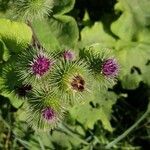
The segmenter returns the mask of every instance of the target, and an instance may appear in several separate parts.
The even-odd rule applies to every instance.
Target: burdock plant
[[[45,89],[39,88],[35,88],[37,89],[33,89],[29,97],[31,98],[24,104],[27,115],[27,121],[30,126],[36,130],[42,130],[47,131],[52,129],[60,122],[63,117],[65,110],[65,103],[63,103],[63,99],[61,98],[59,94],[55,94],[52,90],[45,91]]]
[[[53,0],[16,0],[15,2],[16,16],[18,17],[22,16],[21,17],[26,20],[30,20],[30,21],[34,19],[41,19],[45,16],[49,15],[52,11],[53,5]]]
[[[20,54],[19,55],[17,59],[18,60],[16,64],[16,70],[19,79],[24,81],[25,84],[33,84],[39,82],[43,80],[45,80],[46,76],[48,76],[51,72],[53,68],[55,62],[52,54],[47,54],[49,53],[44,52],[44,50],[40,48],[39,50],[38,47],[34,48],[35,47],[30,47]]]
[[[51,85],[55,90],[56,91],[62,95],[63,99],[67,101],[68,103],[72,104],[80,102],[84,102],[91,93],[92,87],[92,83],[91,85],[92,79],[92,78],[89,70],[87,65],[84,61],[78,60],[74,61],[58,61],[52,72],[52,74],[49,80],[49,82]]]
[[[113,55],[112,50],[108,48],[103,47],[99,44],[93,44],[93,45],[86,47],[80,51],[80,56],[88,65],[90,70],[91,68],[92,72],[92,73],[94,77],[95,81],[99,88],[109,87],[113,85],[114,85],[115,82],[119,73],[120,68],[117,60]]]
[[[64,60],[68,60],[72,61],[75,60],[76,56],[74,52],[71,50],[65,50],[62,55],[63,55]]]
[[[93,54],[93,52],[85,51],[84,49],[84,57],[81,53],[79,57],[74,57],[74,53],[71,51],[62,50],[62,53],[55,54],[53,53],[49,53],[43,48],[30,46],[18,55],[17,60],[15,64],[14,72],[16,77],[16,82],[22,82],[21,86],[17,89],[21,95],[26,95],[26,99],[24,106],[26,111],[27,117],[26,121],[33,129],[38,130],[48,131],[56,127],[58,123],[62,120],[65,113],[69,107],[75,104],[81,105],[87,101],[94,93],[95,88],[98,88],[103,86],[107,86],[108,83],[115,80],[119,72],[118,62],[112,57],[105,55],[105,53],[101,54]]]
[[[89,98],[93,97],[95,89],[101,87],[106,87],[112,84],[116,79],[118,75],[119,71],[119,66],[117,60],[112,55],[108,49],[99,47],[99,45],[94,45],[85,48],[80,51],[78,55],[76,55],[75,51],[71,49],[61,49],[58,53],[54,53],[57,51],[49,50],[45,49],[43,45],[41,45],[32,26],[32,19],[42,18],[46,15],[50,16],[49,15],[52,10],[53,4],[53,0],[19,0],[15,1],[17,14],[22,15],[26,23],[31,27],[33,34],[32,41],[28,47],[17,55],[16,62],[13,62],[13,66],[7,68],[4,74],[3,83],[8,85],[3,91],[13,92],[14,94],[18,93],[18,96],[26,99],[23,106],[25,109],[27,115],[26,120],[31,127],[36,130],[41,130],[48,131],[56,127],[59,122],[62,121],[63,117],[69,106],[71,106],[75,104],[80,105],[87,102]],[[15,76],[14,80],[9,82],[8,75],[12,76],[10,77]]]
[[[102,69],[101,67],[102,70],[102,74],[108,78],[115,78],[118,74],[119,70],[119,66],[117,61],[115,60],[117,59],[111,58],[107,58],[109,59],[104,60],[102,64]]]

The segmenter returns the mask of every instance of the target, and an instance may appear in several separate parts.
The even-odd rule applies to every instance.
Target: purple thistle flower
[[[34,59],[31,65],[31,69],[33,74],[36,75],[41,76],[45,74],[50,68],[51,70],[52,64],[53,66],[53,61],[44,56],[45,55],[40,54],[39,56],[38,54],[38,57]]]
[[[73,52],[69,50],[65,51],[63,54],[63,58],[66,60],[74,60],[75,59],[75,55],[74,52]]]
[[[102,71],[103,75],[107,76],[108,77],[114,77],[118,75],[119,70],[119,66],[116,60],[112,58],[105,60],[102,65]]]
[[[49,107],[47,107],[42,110],[42,114],[43,118],[47,120],[48,121],[50,121],[54,119],[55,115],[55,113],[53,109]]]

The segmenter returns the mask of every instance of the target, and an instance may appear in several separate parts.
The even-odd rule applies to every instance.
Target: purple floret
[[[48,121],[52,120],[55,116],[55,113],[53,109],[49,107],[47,107],[42,110],[42,114],[43,118],[47,120]]]
[[[74,52],[73,52],[69,50],[68,50],[64,52],[63,55],[64,59],[67,60],[74,60],[75,56]]]
[[[45,74],[50,68],[51,70],[51,68],[53,64],[53,62],[49,59],[44,56],[45,55],[40,55],[35,59],[34,59],[31,65],[32,73],[36,75],[41,76]]]
[[[111,58],[112,59],[108,59],[103,62],[102,67],[102,71],[103,75],[107,76],[108,77],[114,77],[118,75],[119,67],[119,66],[116,60]]]

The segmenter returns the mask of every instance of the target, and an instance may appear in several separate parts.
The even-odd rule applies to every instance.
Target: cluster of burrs
[[[36,130],[50,130],[54,128],[62,119],[69,106],[71,105],[84,103],[93,96],[94,90],[98,88],[104,88],[109,86],[114,83],[119,71],[119,68],[117,60],[109,54],[107,49],[100,48],[98,44],[87,47],[83,49],[78,53],[72,50],[64,50],[57,52],[51,52],[37,46],[33,44],[30,46],[15,58],[11,58],[8,63],[9,65],[4,66],[2,72],[2,79],[0,78],[1,87],[4,96],[16,99],[26,99],[24,105],[27,117],[27,121],[31,127],[32,127]],[[16,13],[17,17],[22,17],[28,24],[32,30],[32,25],[30,25],[33,19],[42,18],[50,14],[54,5],[54,0],[15,0],[16,9]],[[33,41],[37,39],[35,38]]]
[[[16,57],[17,62],[14,62],[12,68],[8,67],[10,69],[5,69],[3,75],[5,79],[5,85],[7,84],[9,76],[14,76],[15,81],[11,81],[10,86],[8,84],[7,88],[11,92],[13,91],[20,98],[26,99],[24,105],[27,117],[26,116],[28,124],[36,130],[45,130],[45,131],[53,129],[63,118],[64,114],[67,110],[70,105],[79,104],[86,102],[92,95],[95,88],[107,87],[111,81],[115,81],[119,71],[119,67],[117,62],[115,58],[107,55],[107,50],[103,49],[98,51],[94,51],[90,48],[86,48],[82,50],[78,53],[72,50],[67,50],[56,52],[47,52],[45,49],[36,47],[37,48],[30,46],[20,54]]]
[[[54,5],[54,1],[52,0],[15,0],[13,5],[15,6],[15,12],[14,10],[15,14],[14,17],[20,18],[24,20],[28,20],[32,21],[34,19],[40,19],[44,17],[49,15],[52,11],[52,9]]]

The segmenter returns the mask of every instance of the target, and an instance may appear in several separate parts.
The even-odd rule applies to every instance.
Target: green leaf
[[[8,98],[9,99],[11,104],[12,104],[13,107],[18,108],[23,104],[23,100],[22,100],[17,97],[16,97],[14,93],[11,93],[7,94],[2,92],[1,95]]]
[[[112,129],[110,122],[112,109],[112,105],[116,103],[117,98],[115,94],[113,92],[101,91],[96,90],[95,94],[95,98],[91,100],[95,106],[96,104],[100,107],[94,107],[94,108],[88,103],[81,105],[82,106],[77,105],[72,108],[71,108],[69,112],[70,112],[71,116],[79,122],[83,124],[86,129],[88,128],[93,129],[95,123],[99,120],[101,121],[104,128],[105,129],[111,132],[113,131],[113,127]]]
[[[0,95],[1,95],[8,98],[9,99],[11,104],[16,108],[18,108],[22,105],[23,101],[16,92],[15,89],[17,86],[21,84],[21,81],[16,80],[18,79],[18,78],[15,73],[12,67],[14,64],[14,62],[13,62],[11,66],[8,60],[4,65],[2,65],[0,72]],[[12,60],[14,61],[16,60]]]
[[[73,9],[75,2],[75,0],[55,0],[54,2],[54,6],[53,10],[54,14],[64,14],[68,12]]]
[[[131,0],[133,1],[127,0],[119,0],[117,4],[116,3],[115,8],[117,11],[121,11],[123,12],[119,18],[118,20],[113,23],[112,22],[111,28],[112,32],[116,35],[121,39],[128,41],[136,39],[136,35],[145,27],[149,25],[150,25],[150,12],[149,14],[150,1],[146,0],[140,1],[142,0]]]
[[[103,24],[101,22],[97,22],[91,27],[87,27],[83,28],[83,30],[81,32],[81,43],[83,47],[86,46],[96,43],[102,43],[104,46],[111,47],[115,44],[115,39],[107,33],[105,32],[103,28]]]
[[[137,40],[140,42],[147,44],[150,44],[150,29],[145,28],[139,32],[137,36]]]
[[[120,65],[121,70],[120,73],[120,77],[119,77],[122,82],[123,87],[131,89],[138,87],[140,81],[143,81],[143,79],[142,75],[145,71],[147,68],[146,64],[149,59],[150,61],[150,55],[149,44],[146,44],[134,42],[118,41],[118,43],[116,45],[116,54],[118,58]],[[131,71],[133,72],[131,75]]]
[[[70,139],[73,137],[70,137],[65,133],[60,132],[56,131],[55,131],[52,136],[52,139],[51,140],[57,145],[59,145],[62,149],[65,148],[63,149],[70,148],[71,150],[71,146],[69,138]]]
[[[118,57],[121,67],[121,73],[126,74],[130,73],[131,69],[133,66],[137,67],[141,69],[144,68],[146,63],[149,58],[150,51],[149,50],[149,46],[147,45],[142,44],[138,43],[129,43],[121,41],[118,41],[118,46],[115,48],[117,49],[116,54]]]
[[[6,46],[4,42],[0,39],[0,60],[8,61],[6,60],[8,60],[10,56],[9,51]]]
[[[82,144],[80,143],[86,143],[86,141],[85,141],[78,135],[71,131],[68,127],[61,125],[60,126],[59,130],[55,130],[52,134],[50,138],[50,139],[55,146],[57,145],[57,147],[61,147],[58,149],[72,149],[72,146],[77,147],[78,147]]]
[[[51,29],[53,32],[53,33],[59,41],[61,45],[70,46],[70,47],[74,47],[77,42],[79,37],[79,33],[78,28],[76,22],[72,17],[68,16],[61,15],[59,16],[60,15],[55,16],[57,15],[53,16],[56,17],[50,21],[50,25]]]
[[[122,85],[123,88],[126,89],[131,89],[129,90],[133,89],[136,89],[139,85],[139,84],[142,80],[141,74],[140,76],[138,73],[133,73],[135,74],[128,74],[124,76],[123,77],[121,81]]]
[[[26,48],[26,47],[31,41],[32,36],[32,32],[31,30],[26,24],[12,21],[7,19],[0,19],[0,36],[3,41],[8,49],[12,52],[17,52],[21,50],[22,49]]]
[[[56,49],[56,50],[60,48],[60,46],[59,42],[52,32],[50,28],[49,22],[46,20],[37,20],[33,22],[33,27],[38,38],[40,42],[47,50],[51,50]]]
[[[144,83],[149,85],[150,87],[150,76],[149,78],[150,72],[150,63],[149,66],[148,64],[143,72],[143,75],[142,75]]]
[[[132,40],[135,35],[135,34],[138,29],[136,25],[136,23],[133,18],[134,18],[130,12],[126,12],[124,13],[123,13],[117,21],[112,24],[111,28],[112,32],[116,35],[121,39],[130,41],[131,40]]]
[[[121,70],[120,73],[120,77],[119,77],[122,83],[123,88],[132,89],[134,89],[138,87],[141,81],[148,82],[146,75],[147,69],[146,64],[149,59],[150,61],[150,53],[149,49],[150,43],[150,30],[148,26],[150,25],[150,12],[149,14],[150,1],[146,0],[141,1],[139,0],[118,0],[118,2],[115,6],[116,11],[121,11],[122,13],[118,20],[112,23],[111,28],[112,32],[120,38],[121,40],[118,41],[115,46],[116,50],[116,54],[120,62],[120,66]]]
[[[59,49],[60,45],[66,47],[74,47],[77,42],[78,38],[78,28],[76,22],[72,17],[61,15],[55,15],[53,19],[52,17],[50,20],[35,21],[33,24],[33,26],[41,43],[44,44],[45,48],[50,49]]]

